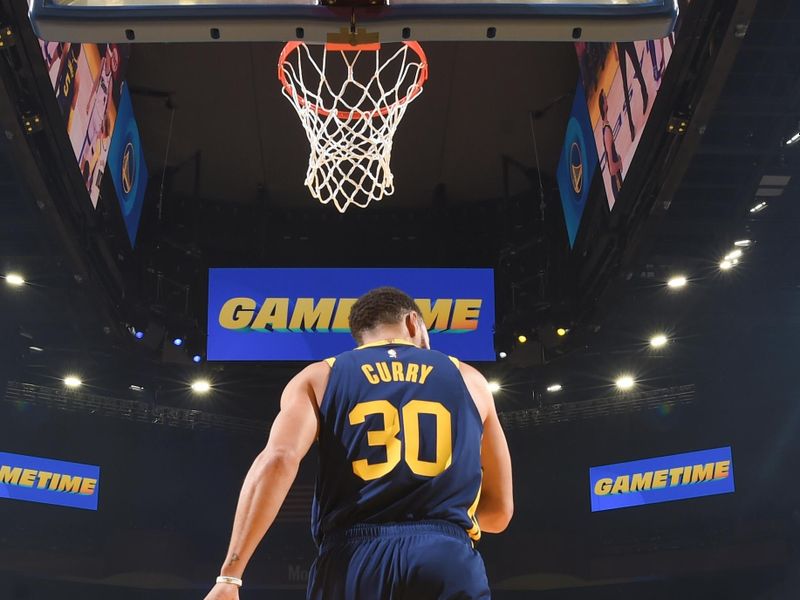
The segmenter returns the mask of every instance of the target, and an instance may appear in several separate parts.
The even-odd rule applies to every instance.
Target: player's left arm
[[[318,433],[318,398],[324,391],[331,368],[322,362],[309,365],[288,383],[282,394],[280,411],[272,426],[266,447],[256,458],[247,474],[241,491],[235,516],[229,549],[220,574],[240,578],[257,546],[273,522],[296,476],[301,461],[313,443]],[[207,600],[238,597],[236,588],[229,584],[217,584],[208,596]]]

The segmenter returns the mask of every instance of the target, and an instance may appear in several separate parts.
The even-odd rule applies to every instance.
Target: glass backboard
[[[354,16],[356,25],[378,34],[380,42],[393,42],[411,39],[421,41],[622,41],[662,38],[672,32],[677,14],[677,0],[285,0],[31,0],[30,15],[34,29],[41,38],[50,41],[91,42],[119,42],[288,41],[325,42],[329,34],[350,26]]]

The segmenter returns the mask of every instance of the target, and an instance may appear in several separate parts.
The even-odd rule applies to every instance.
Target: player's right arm
[[[466,384],[482,418],[484,427],[481,451],[481,460],[483,471],[483,477],[480,500],[477,509],[478,520],[482,531],[489,533],[500,533],[506,529],[513,515],[513,492],[511,459],[506,439],[497,414],[494,399],[489,389],[488,383],[480,372],[465,363],[461,363],[460,368]]]

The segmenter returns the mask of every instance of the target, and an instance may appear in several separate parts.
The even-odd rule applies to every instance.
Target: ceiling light
[[[70,388],[77,388],[82,385],[82,381],[78,377],[70,375],[65,377],[63,381],[66,386]]]
[[[668,343],[668,339],[666,335],[661,334],[653,336],[650,340],[651,347],[656,348],[660,348],[664,346]]]
[[[176,346],[181,346],[183,343],[183,339],[179,337],[177,337],[173,339],[172,343]]]
[[[20,275],[16,273],[8,273],[5,277],[7,284],[14,286],[21,286],[25,284],[24,278]]]
[[[140,340],[144,338],[145,334],[143,331],[137,330],[136,330],[134,334],[135,338],[139,340]]]
[[[44,350],[43,348],[36,346],[29,346],[29,349],[34,352],[43,352]]]
[[[763,210],[767,207],[767,202],[763,201],[757,204],[750,209],[751,214],[752,213],[757,213],[762,211]]]
[[[503,359],[507,357],[507,353],[503,351],[502,351],[498,353],[499,358]]]
[[[791,136],[786,142],[786,146],[792,145],[800,141],[800,132],[797,132]]]
[[[524,335],[519,335],[517,339],[518,339],[518,342],[523,344],[527,342],[527,337]]]
[[[721,261],[719,266],[721,270],[726,271],[726,270],[730,270],[734,266],[734,262],[731,260],[725,260]]]
[[[491,393],[495,393],[499,391],[501,388],[501,386],[499,382],[495,380],[493,380],[488,382],[488,388]]]
[[[739,259],[743,254],[742,250],[738,249],[736,249],[731,252],[724,257],[725,260],[731,260],[731,261]]]
[[[194,363],[200,363],[202,360],[202,356],[198,354],[195,354],[192,359]]]
[[[734,246],[739,247],[749,247],[752,243],[752,241],[748,239],[744,239],[734,242]]]
[[[129,389],[135,391],[140,392],[144,390],[144,387],[139,385],[131,384],[130,386],[129,384]]]
[[[565,328],[558,328],[556,331],[557,335],[561,337],[566,336],[569,330]]]
[[[684,287],[687,283],[687,280],[685,276],[673,276],[667,283],[668,287],[675,289]]]
[[[204,379],[194,380],[191,385],[191,389],[195,392],[203,394],[211,390],[211,385],[209,381]]]
[[[616,385],[618,389],[623,390],[628,390],[632,389],[635,385],[635,381],[633,377],[629,375],[623,375],[616,380]]]
[[[555,384],[549,385],[546,389],[548,390],[546,391],[553,393],[562,391],[563,388],[561,384]]]

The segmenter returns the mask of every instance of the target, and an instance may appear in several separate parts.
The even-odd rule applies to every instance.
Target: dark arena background
[[[294,298],[349,298],[390,280],[429,281],[412,293],[429,301],[434,345],[475,364],[490,381],[514,464],[515,515],[507,531],[479,542],[495,599],[795,599],[800,593],[800,362],[800,3],[793,0],[681,0],[674,36],[638,42],[423,41],[431,73],[397,129],[392,153],[395,193],[364,209],[321,205],[304,186],[309,143],[276,78],[279,42],[89,44],[39,42],[23,0],[0,0],[0,371],[0,600],[204,598],[224,558],[239,489],[252,459],[262,449],[283,387],[294,373],[346,336],[329,325],[251,323],[267,295]],[[242,599],[300,599],[316,552],[308,527],[316,464],[313,448],[273,527],[246,570]],[[249,297],[260,307],[235,306],[246,332],[225,329],[217,298]],[[319,269],[320,271],[237,271],[233,269]]]

